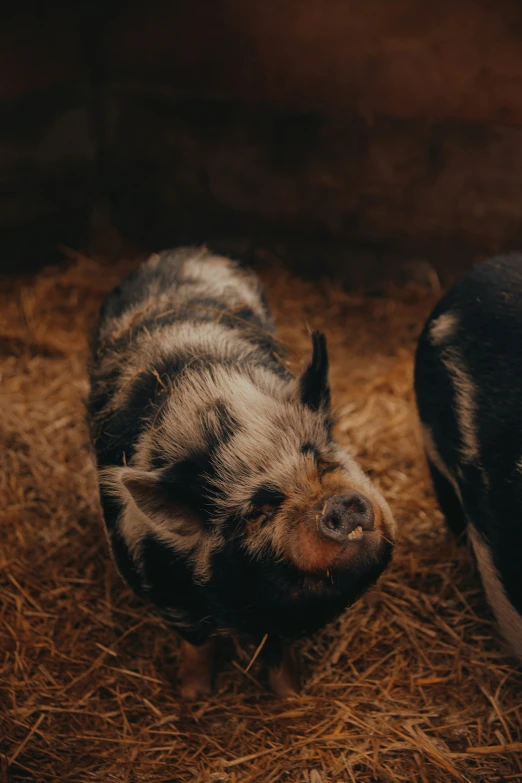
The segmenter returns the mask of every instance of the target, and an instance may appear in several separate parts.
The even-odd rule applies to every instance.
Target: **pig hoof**
[[[214,640],[210,640],[201,646],[194,646],[185,641],[181,644],[182,660],[179,675],[181,683],[180,692],[183,699],[190,700],[207,697],[212,691],[213,667]]]
[[[184,678],[182,673],[181,678],[180,694],[183,700],[190,701],[207,698],[212,692],[212,685],[210,681],[206,679],[190,678]]]
[[[271,669],[269,675],[269,681],[271,690],[278,698],[285,699],[294,698],[298,696],[300,691],[300,684],[299,677],[296,672],[289,671],[285,669]]]

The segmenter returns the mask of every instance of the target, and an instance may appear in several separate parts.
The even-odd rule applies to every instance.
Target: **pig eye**
[[[260,507],[254,507],[250,516],[249,514],[249,521],[256,521],[260,524],[263,524],[269,521],[275,514],[277,510],[277,507],[266,504]]]
[[[252,510],[248,517],[252,521],[256,520],[261,524],[271,519],[275,514],[285,498],[283,494],[280,490],[270,487],[262,487],[253,495],[250,501]]]
[[[321,477],[325,475],[338,469],[339,465],[337,463],[329,462],[325,460],[319,459],[317,465],[318,471]]]
[[[330,472],[337,470],[339,467],[338,463],[333,462],[327,458],[323,457],[317,448],[312,444],[306,441],[301,448],[301,452],[307,460],[313,459],[318,472],[321,477]]]
[[[261,526],[261,527],[271,520],[275,515],[278,509],[278,507],[271,505],[265,504],[262,506],[253,506],[250,512],[246,517],[247,529],[252,529]]]

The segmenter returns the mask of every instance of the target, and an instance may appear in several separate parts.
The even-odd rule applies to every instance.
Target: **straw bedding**
[[[372,297],[345,292],[336,284],[303,282],[271,264],[262,270],[282,336],[302,359],[309,350],[308,325],[325,329],[330,340],[333,396],[339,414],[338,437],[351,447],[389,499],[400,527],[400,540],[393,563],[376,588],[332,626],[300,647],[306,681],[302,697],[292,702],[277,702],[265,688],[264,675],[256,663],[245,673],[254,650],[241,641],[225,642],[214,697],[205,703],[181,704],[176,693],[178,640],[121,582],[110,559],[99,511],[82,404],[86,391],[87,336],[102,297],[135,262],[106,263],[77,256],[61,268],[46,270],[34,278],[3,280],[0,290],[1,451],[0,644],[0,781],[149,782],[311,783],[405,781],[522,781],[522,674],[495,631],[470,554],[448,538],[433,497],[419,445],[412,394],[412,355],[417,335],[436,297],[436,290],[409,285]]]

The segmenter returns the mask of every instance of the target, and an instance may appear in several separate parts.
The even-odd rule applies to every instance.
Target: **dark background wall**
[[[151,248],[178,242],[208,240],[225,243],[239,237],[281,249],[305,271],[327,271],[349,278],[355,269],[398,265],[405,259],[427,259],[442,271],[468,264],[479,255],[522,246],[522,4],[516,0],[393,0],[264,0],[258,3],[241,0],[153,0],[146,2],[91,4],[42,3],[13,6],[0,23],[0,230],[4,239],[0,254],[13,267],[30,258],[39,263],[56,241],[79,244],[89,235],[92,205],[108,197],[116,225],[128,238]]]

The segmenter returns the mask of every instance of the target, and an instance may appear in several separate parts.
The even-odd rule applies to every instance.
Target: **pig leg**
[[[189,700],[207,696],[211,693],[212,689],[215,640],[211,639],[196,647],[185,640],[181,641],[181,653],[182,659],[179,674],[181,685],[180,691],[183,699]]]
[[[296,655],[294,650],[289,643],[281,641],[278,637],[270,636],[268,639],[262,652],[262,657],[269,670],[269,682],[271,689],[276,696],[280,698],[290,698],[298,695],[300,688],[299,668]]]
[[[269,678],[270,686],[275,695],[281,698],[290,698],[298,695],[300,688],[300,681],[297,658],[294,650],[289,644],[283,646],[280,666],[270,668],[269,673]]]
[[[445,517],[447,527],[460,543],[464,543],[466,538],[467,522],[462,507],[461,503],[454,489],[448,480],[437,468],[428,457],[427,461],[439,506]]]

